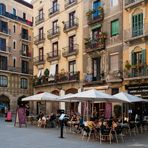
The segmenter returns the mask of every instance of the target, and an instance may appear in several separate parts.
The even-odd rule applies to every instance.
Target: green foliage
[[[48,77],[49,75],[49,71],[47,67],[44,72],[44,76]]]

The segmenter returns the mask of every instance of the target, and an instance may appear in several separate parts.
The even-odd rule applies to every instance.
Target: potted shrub
[[[125,64],[125,67],[128,71],[129,69],[130,71],[131,65],[128,60],[127,60]]]

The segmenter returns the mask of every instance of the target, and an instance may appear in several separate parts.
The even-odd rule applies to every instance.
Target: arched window
[[[21,78],[21,80],[20,84],[21,82],[20,87],[23,89],[27,89],[28,87],[28,80],[25,78]]]
[[[0,87],[7,87],[8,85],[8,80],[7,76],[1,75],[0,76]]]
[[[0,3],[0,14],[4,14],[6,11],[6,6],[4,4]]]

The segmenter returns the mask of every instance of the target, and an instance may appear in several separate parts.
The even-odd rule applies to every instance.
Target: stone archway
[[[5,95],[0,95],[0,112],[3,113],[5,112],[5,108],[6,106],[9,110],[10,108],[10,101],[9,97],[8,97]]]

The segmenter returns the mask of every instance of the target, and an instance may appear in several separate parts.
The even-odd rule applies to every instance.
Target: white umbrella
[[[137,102],[147,102],[147,100],[145,100],[139,97],[129,94],[125,92],[121,92],[119,93],[118,93],[114,95],[113,96],[118,99],[123,101],[124,102],[132,103]]]
[[[22,101],[57,101],[59,97],[59,96],[53,94],[51,93],[45,92],[43,93],[37,94],[23,98]]]

